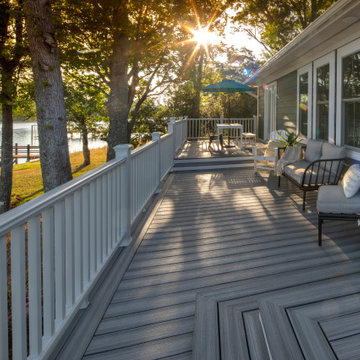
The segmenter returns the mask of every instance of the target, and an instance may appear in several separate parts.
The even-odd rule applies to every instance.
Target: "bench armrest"
[[[339,159],[323,159],[317,160],[309,164],[306,168],[303,175],[302,182],[302,186],[306,185],[310,186],[331,185],[336,185],[340,178],[345,158]],[[316,171],[316,175],[314,175],[314,170]],[[320,169],[322,169],[321,175],[320,173]]]

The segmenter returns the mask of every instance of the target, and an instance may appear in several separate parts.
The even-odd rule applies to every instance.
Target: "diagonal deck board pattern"
[[[196,293],[216,287],[230,287],[236,282],[251,279],[256,287],[256,278],[350,260],[353,253],[360,250],[360,232],[355,223],[339,222],[326,223],[324,227],[324,247],[318,248],[315,205],[316,192],[309,194],[307,212],[301,212],[302,194],[293,186],[283,181],[281,189],[277,189],[274,176],[254,175],[251,170],[240,169],[209,173],[184,173],[173,175],[172,182],[134,257],[85,354],[85,359],[191,359],[192,341]],[[249,326],[255,327],[259,325],[254,317],[247,319]]]

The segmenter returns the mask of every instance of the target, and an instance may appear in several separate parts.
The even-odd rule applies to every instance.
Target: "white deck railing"
[[[210,134],[216,134],[216,124],[223,123],[239,123],[243,125],[242,131],[245,132],[256,133],[256,128],[255,117],[253,118],[187,118],[187,139],[191,140],[204,139],[208,139]],[[230,132],[230,137],[239,137],[238,130],[233,128]]]
[[[160,133],[154,133],[151,142],[131,152],[131,145],[120,145],[116,147],[116,158],[92,171],[0,216],[0,360],[11,358],[15,360],[32,359],[41,359],[49,355],[66,331],[68,326],[80,308],[86,306],[88,295],[118,246],[129,244],[131,226],[173,165],[175,151],[186,140],[186,120],[172,120],[169,124],[169,133],[160,137]],[[12,344],[9,352],[9,339]]]

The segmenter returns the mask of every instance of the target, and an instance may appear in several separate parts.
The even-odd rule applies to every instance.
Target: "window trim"
[[[308,118],[307,135],[307,139],[310,139],[312,135],[312,110],[313,86],[312,84],[313,80],[313,76],[312,72],[313,70],[312,63],[310,63],[297,70],[297,104],[296,123],[296,127],[298,134],[300,131],[300,123],[299,125],[300,117],[299,105],[300,97],[300,76],[307,74],[308,76]],[[301,138],[306,138],[302,136],[301,136]]]
[[[329,143],[335,143],[335,101],[336,103],[335,94],[336,82],[335,71],[335,67],[336,55],[335,51],[334,51],[318,59],[313,62],[313,103],[312,120],[313,118],[312,127],[312,136],[315,140],[316,133],[317,117],[317,69],[325,65],[329,65],[329,111],[328,126],[329,132],[328,137]]]
[[[336,144],[340,146],[344,145],[343,136],[344,128],[343,130],[344,120],[342,115],[343,113],[343,65],[343,58],[347,57],[360,51],[360,39],[351,42],[344,46],[339,48],[337,52],[337,85],[336,108]],[[360,153],[359,149],[351,146],[345,145],[348,151],[348,155],[353,159],[360,160]],[[345,99],[350,101],[351,99]]]

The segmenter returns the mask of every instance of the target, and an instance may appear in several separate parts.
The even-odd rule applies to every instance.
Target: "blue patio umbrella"
[[[252,96],[256,98],[258,97],[256,95],[251,92],[255,91],[257,90],[246,85],[236,81],[228,79],[225,79],[221,81],[220,82],[203,87],[202,87],[198,89],[205,92],[222,93],[230,94],[233,93],[247,93]],[[228,114],[229,112],[230,114],[230,99],[228,94],[227,99]],[[229,135],[229,143],[228,147],[230,147],[230,132]]]
[[[234,81],[234,80],[225,79],[220,82],[203,87],[199,88],[199,90],[207,92],[217,92],[228,93],[232,93],[249,92],[257,90],[239,82]]]

